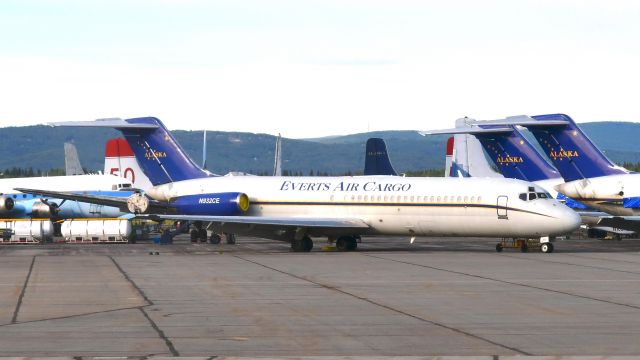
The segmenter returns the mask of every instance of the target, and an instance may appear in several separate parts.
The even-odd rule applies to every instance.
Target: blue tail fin
[[[511,126],[511,132],[500,132],[493,134],[488,132],[475,135],[501,171],[505,177],[529,181],[536,181],[560,177],[558,171],[546,161],[543,157],[515,126]],[[498,128],[498,126],[480,126],[484,129]]]
[[[142,128],[130,127],[116,128],[122,132],[132,149],[139,164],[154,186],[171,182],[205,177],[210,176],[193,162],[160,120],[152,117],[127,119],[126,122],[133,125],[157,125],[157,128]]]
[[[153,117],[146,117],[123,120],[118,118],[112,119],[104,119],[93,121],[51,123],[52,126],[81,127],[98,127],[113,128],[121,131],[132,149],[138,163],[153,185],[158,185],[178,181],[206,177],[210,175],[195,164],[177,142],[161,121]]]
[[[366,151],[364,175],[398,175],[391,164],[387,151],[386,145],[383,139],[377,138],[369,138],[366,144]]]
[[[551,114],[547,115],[532,116],[536,121],[559,120],[567,122],[562,125],[538,125],[532,124],[524,125],[531,131],[561,174],[565,181],[569,181],[600,176],[629,173],[625,169],[615,165],[598,149],[569,116],[562,114]]]

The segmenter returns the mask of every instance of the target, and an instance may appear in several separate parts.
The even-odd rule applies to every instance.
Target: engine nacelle
[[[232,193],[216,193],[189,195],[176,198],[171,203],[178,213],[188,215],[203,215],[226,216],[240,215],[246,212],[249,208],[250,204],[248,196],[243,193],[234,192]]]
[[[59,213],[59,208],[57,204],[52,202],[50,203],[45,203],[41,201],[35,201],[32,206],[31,211],[31,216],[34,218],[51,218],[55,216]]]
[[[0,197],[0,214],[5,214],[9,213],[14,209],[15,205],[15,203],[13,199],[9,197]]]

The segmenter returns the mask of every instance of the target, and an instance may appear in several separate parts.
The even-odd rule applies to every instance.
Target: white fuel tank
[[[52,222],[47,219],[18,219],[14,220],[0,220],[0,229],[5,229],[11,233],[6,236],[0,238],[0,243],[39,243],[53,238],[54,231]]]
[[[74,219],[66,220],[62,225],[61,232],[66,242],[75,243],[81,242],[90,243],[95,243],[99,242],[106,243],[127,242],[131,233],[131,225],[129,221],[125,219]]]

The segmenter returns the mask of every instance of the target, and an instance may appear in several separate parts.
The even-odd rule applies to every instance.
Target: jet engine
[[[15,205],[15,203],[13,199],[9,197],[0,197],[0,214],[6,214],[10,212],[14,209]]]
[[[230,216],[239,215],[247,211],[250,205],[249,198],[245,193],[232,192],[228,193],[211,193],[182,196],[171,201],[170,205],[175,208],[176,212],[186,215],[201,215],[224,216]]]
[[[45,200],[40,201],[35,201],[32,206],[31,211],[31,216],[34,218],[51,218],[55,216],[59,213],[59,209],[58,205],[54,202],[48,202]]]

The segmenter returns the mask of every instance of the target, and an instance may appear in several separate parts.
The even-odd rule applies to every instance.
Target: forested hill
[[[446,136],[423,137],[412,131],[382,131],[376,132],[312,139],[282,139],[283,169],[290,173],[307,175],[311,173],[344,174],[361,172],[364,165],[364,148],[367,137],[380,137],[386,140],[392,162],[398,171],[404,172],[443,168]],[[121,135],[115,130],[92,128],[54,128],[46,126],[0,127],[0,170],[18,167],[44,171],[55,168],[64,168],[64,157],[63,142],[72,140],[76,146],[83,166],[91,170],[103,170],[104,144],[108,138]],[[259,174],[269,174],[272,170],[274,154],[275,136],[263,134],[209,131],[207,135],[207,162],[209,170],[215,173],[225,173],[231,171],[241,171]],[[640,123],[595,122],[579,124],[595,143],[615,162],[640,162]],[[200,164],[202,160],[202,131],[174,130],[173,134],[195,162]]]

